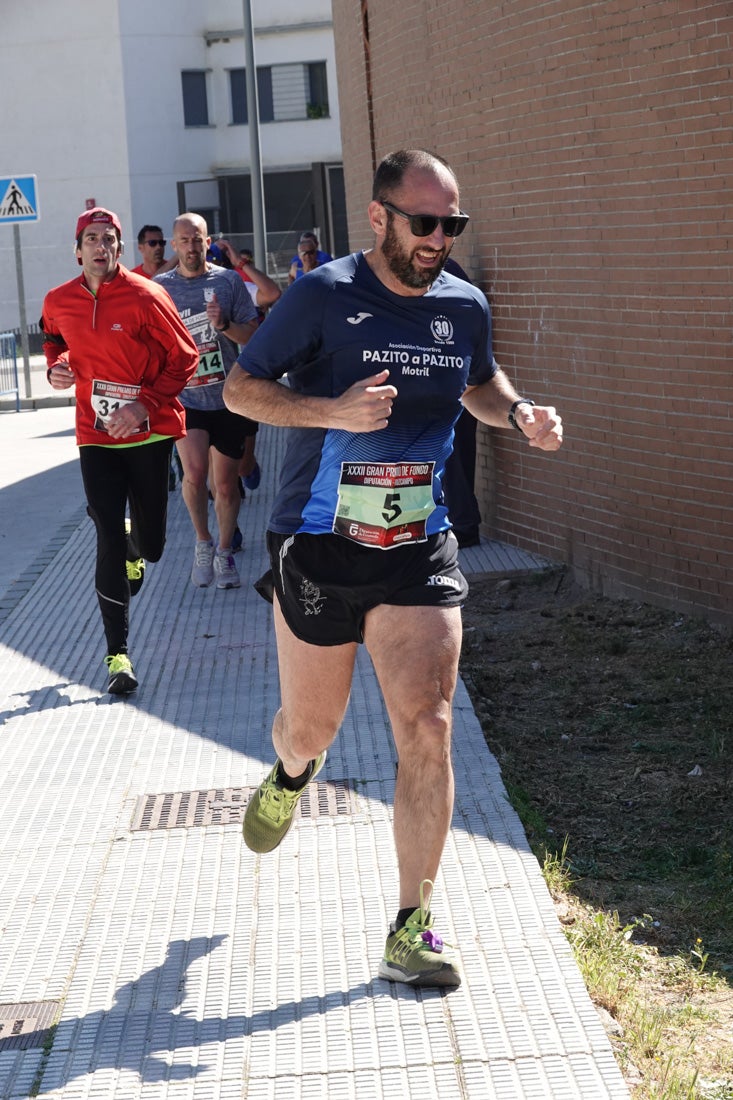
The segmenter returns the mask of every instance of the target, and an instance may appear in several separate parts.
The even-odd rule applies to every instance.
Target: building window
[[[246,70],[242,68],[229,70],[230,84],[231,114],[231,121],[233,125],[246,125],[248,121],[248,113],[246,79]],[[257,67],[257,88],[260,122],[266,122],[273,121],[272,86],[271,71],[269,67]]]
[[[272,67],[262,67],[257,70],[258,103],[259,107],[260,122],[270,122],[275,120],[273,102]]]
[[[248,114],[246,80],[246,71],[243,67],[229,70],[229,75],[231,110],[231,124],[236,125],[246,125],[248,121]]]
[[[327,76],[325,62],[308,63],[308,76],[309,98],[307,108],[308,118],[319,118],[328,117],[329,112]]]
[[[181,72],[184,116],[184,125],[188,127],[209,126],[207,95],[207,75],[205,70],[190,70]]]
[[[325,62],[288,64],[258,67],[257,78],[259,113],[260,122],[295,120],[329,117],[326,66]],[[230,69],[231,120],[234,125],[247,124],[248,118],[245,69]]]

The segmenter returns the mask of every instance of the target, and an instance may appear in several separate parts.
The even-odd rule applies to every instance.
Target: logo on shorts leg
[[[305,615],[316,615],[321,612],[325,597],[321,597],[320,588],[305,578],[301,578],[300,601],[304,607]]]
[[[460,582],[455,578],[443,575],[431,575],[426,582],[427,586],[449,587],[459,591],[461,587]]]

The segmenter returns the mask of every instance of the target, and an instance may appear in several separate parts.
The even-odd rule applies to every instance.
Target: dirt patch
[[[572,938],[590,926],[594,935],[610,923],[617,939],[635,944],[633,961],[597,966],[595,977],[580,964],[592,995],[613,1026],[607,1028],[633,1097],[645,1100],[684,1095],[688,1100],[733,1100],[733,725],[730,683],[733,660],[733,637],[703,622],[635,602],[593,596],[573,585],[564,572],[549,572],[510,579],[473,581],[465,612],[461,672],[490,748],[501,765],[504,782],[540,862],[562,859],[573,883],[553,890],[559,918]],[[603,946],[614,954],[613,933]]]
[[[578,897],[608,911],[617,911],[623,924],[646,916],[644,934],[660,951],[686,953],[701,943],[718,969],[733,966],[733,737],[730,682],[733,665],[733,638],[704,622],[646,605],[594,596],[572,584],[563,571],[505,580],[474,580],[464,614],[464,642],[461,671],[489,745],[501,764],[504,781],[535,849],[559,851],[565,838]]]

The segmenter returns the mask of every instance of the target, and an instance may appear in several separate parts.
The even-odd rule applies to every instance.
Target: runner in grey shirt
[[[253,441],[257,428],[257,423],[227,410],[222,395],[224,380],[236,361],[240,345],[245,345],[257,327],[257,312],[238,274],[205,261],[210,238],[205,220],[195,213],[184,213],[174,221],[171,245],[178,258],[178,267],[155,278],[167,290],[199,350],[199,367],[180,397],[186,411],[187,436],[177,446],[184,472],[182,491],[195,530],[196,544],[191,577],[193,585],[207,588],[216,576],[217,588],[239,588],[240,581],[232,553],[232,543],[241,499],[239,491],[239,467],[248,438]],[[216,549],[208,524],[208,479],[210,448],[216,516],[219,532]]]

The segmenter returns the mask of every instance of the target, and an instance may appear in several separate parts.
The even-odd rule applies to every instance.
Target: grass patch
[[[733,638],[704,623],[648,606],[596,597],[576,589],[556,573],[498,585],[493,580],[473,584],[466,610],[462,673],[490,748],[499,760],[507,790],[537,856],[591,996],[606,1013],[613,1046],[635,1100],[733,1100],[733,766],[730,749],[730,672]]]
[[[37,1069],[29,1090],[29,1098],[34,1098],[40,1095],[43,1077],[48,1060],[50,1056],[58,1026],[58,1023],[54,1023],[50,1028],[44,1042],[42,1052],[42,1057]]]

